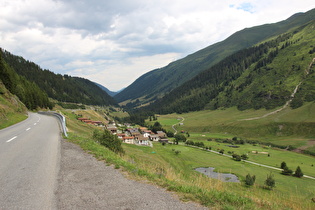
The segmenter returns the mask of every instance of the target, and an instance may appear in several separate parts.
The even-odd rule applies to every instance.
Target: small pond
[[[214,170],[215,168],[210,167],[206,168],[202,167],[200,168],[196,168],[195,170],[206,175],[207,176],[213,178],[218,179],[224,182],[240,182],[237,176],[233,174],[224,173],[220,173],[214,172]]]

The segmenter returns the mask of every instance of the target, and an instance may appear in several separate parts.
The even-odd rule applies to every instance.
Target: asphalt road
[[[55,118],[48,116],[31,113],[29,113],[29,118],[22,122],[8,128],[0,130],[0,209],[56,209],[56,201],[54,193],[57,186],[57,180],[60,163],[60,131],[58,123]]]
[[[23,209],[39,210],[46,209],[113,209],[130,210],[135,209],[172,210],[176,209],[180,210],[207,209],[194,203],[185,203],[179,200],[178,197],[162,188],[156,186],[127,179],[120,171],[111,166],[106,166],[105,162],[96,160],[92,155],[86,153],[78,146],[61,139],[60,130],[56,118],[49,116],[30,113],[28,119],[20,123],[0,131],[0,210]]]

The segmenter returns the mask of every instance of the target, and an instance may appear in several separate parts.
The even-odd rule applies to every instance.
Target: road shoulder
[[[84,152],[78,145],[62,140],[61,143],[61,154],[60,171],[58,177],[58,185],[56,193],[57,205],[57,209],[160,209],[206,209],[192,202],[184,203],[171,193],[162,188],[152,185],[128,179],[122,175],[119,170],[115,169],[111,166],[107,166],[104,162],[96,160],[93,156]]]

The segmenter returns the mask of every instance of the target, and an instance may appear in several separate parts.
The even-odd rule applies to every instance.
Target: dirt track
[[[127,179],[116,169],[111,166],[107,166],[103,161],[98,161],[89,154],[85,153],[80,147],[71,143],[61,140],[61,154],[60,171],[58,179],[58,186],[56,191],[57,205],[57,209],[122,209],[126,210],[137,209],[190,209],[207,209],[193,203],[185,203],[181,201],[173,194],[159,187]]]

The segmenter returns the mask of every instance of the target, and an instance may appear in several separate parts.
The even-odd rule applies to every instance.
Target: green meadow
[[[194,201],[213,209],[314,209],[315,204],[312,200],[315,196],[315,180],[304,177],[300,178],[282,175],[280,170],[271,169],[240,161],[236,161],[229,157],[207,151],[203,149],[187,146],[182,141],[179,145],[154,143],[153,147],[148,147],[123,144],[125,152],[124,156],[119,156],[92,140],[91,136],[95,127],[76,120],[77,114],[97,119],[103,118],[97,112],[90,110],[83,110],[77,113],[63,111],[67,119],[67,124],[69,131],[68,141],[76,143],[100,160],[104,160],[108,164],[114,165],[116,169],[121,170],[130,178],[138,180],[143,180],[160,186],[170,191],[176,192],[183,201]],[[208,147],[215,151],[224,149],[224,154],[229,154],[233,152],[240,155],[247,154],[250,161],[279,168],[283,160],[291,170],[295,171],[297,166],[300,166],[304,174],[315,177],[315,158],[310,156],[258,144],[252,144],[236,145],[240,148],[227,147],[227,143],[216,142],[216,139],[231,139],[236,136],[239,138],[244,136],[230,132],[224,132],[204,130],[206,128],[215,126],[216,122],[224,125],[228,125],[240,119],[263,115],[269,111],[255,110],[239,112],[235,109],[213,111],[205,111],[179,115],[175,114],[162,116],[158,116],[158,120],[167,130],[171,130],[172,125],[177,124],[176,129],[188,131],[190,135],[189,140],[196,142],[202,142]],[[194,170],[199,167],[214,167],[216,172],[235,174],[239,179],[240,183],[224,182],[208,177]],[[265,188],[265,181],[269,173],[273,175],[276,185],[272,190]],[[247,174],[257,176],[254,186],[249,187],[245,186],[244,181]],[[293,136],[275,136],[271,141],[294,142]],[[288,116],[284,113],[278,113],[275,119],[283,123]],[[256,126],[265,124],[267,119],[262,119],[255,122]],[[302,142],[306,143],[309,138],[301,137]],[[177,125],[184,117],[183,126]],[[248,123],[240,121],[240,125],[244,126]],[[308,109],[313,108],[313,104],[308,104]],[[215,123],[213,118],[218,118]],[[149,124],[156,121],[148,121]],[[250,139],[256,139],[255,135]]]
[[[172,131],[171,125],[176,124],[175,128],[179,131],[187,131],[190,133],[197,133],[206,135],[210,138],[231,138],[235,136],[245,139],[273,143],[279,145],[299,147],[308,145],[309,141],[315,139],[315,103],[311,102],[299,108],[295,109],[287,108],[275,114],[260,119],[252,120],[245,120],[247,119],[256,117],[260,117],[275,110],[267,110],[263,109],[257,110],[252,110],[238,111],[235,107],[222,110],[208,110],[196,112],[192,112],[183,114],[172,114],[159,116],[157,121],[161,123],[166,130]],[[180,118],[184,118],[183,125],[179,125]],[[154,121],[148,121],[148,123],[154,123]]]
[[[236,195],[250,199],[241,205],[237,204],[231,204],[235,208],[259,208],[263,206],[267,208],[312,209],[312,204],[311,199],[315,194],[315,180],[282,175],[280,171],[233,160],[231,158],[196,148],[180,145],[167,145],[163,146],[157,142],[153,148],[147,147],[140,147],[132,145],[124,145],[127,155],[131,158],[133,162],[153,173],[162,173],[162,176],[186,186],[194,185],[199,187],[203,190],[211,192],[211,189],[215,189],[221,192],[227,192],[229,196]],[[288,152],[283,152],[270,149],[268,151],[272,152],[271,158],[261,154],[255,155],[250,155],[249,160],[254,161],[268,165],[280,165],[284,159],[288,166],[294,170],[296,165],[300,165],[304,173],[310,175],[315,175],[315,168],[310,165],[315,163],[314,158],[306,156],[300,155],[295,156]],[[193,170],[199,167],[214,167],[216,172],[225,173],[231,173],[237,175],[241,181],[240,183],[224,183],[207,177]],[[264,189],[264,183],[268,174],[272,173],[276,182],[276,187],[272,190]],[[256,181],[254,187],[246,187],[243,182],[248,173],[256,176]],[[222,208],[230,202],[223,199],[217,204],[209,204],[209,208],[212,205]],[[183,198],[190,197],[200,202],[196,197],[198,195],[188,195],[177,189],[174,190],[183,193]],[[248,145],[244,145],[244,148],[240,148],[237,152],[245,151],[253,149]],[[259,145],[254,148],[260,151],[265,151]],[[303,164],[298,163],[294,160],[297,156]],[[181,151],[177,156],[174,152],[174,150]]]

